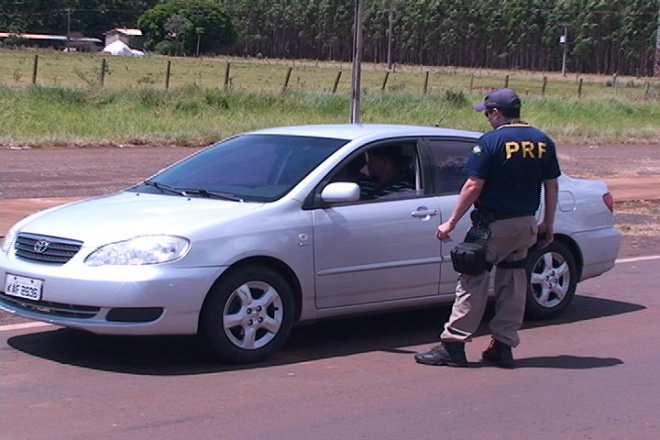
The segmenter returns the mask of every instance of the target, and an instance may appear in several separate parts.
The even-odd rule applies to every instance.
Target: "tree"
[[[68,32],[78,32],[84,35],[100,37],[107,31],[115,27],[134,27],[137,23],[137,19],[144,11],[158,3],[159,0],[26,0],[17,1],[0,0],[0,30],[13,29],[21,29],[21,32],[64,34]]]
[[[191,21],[181,14],[175,14],[167,19],[164,27],[167,32],[168,37],[172,38],[175,40],[177,47],[177,55],[183,55],[183,42],[185,37],[194,27]]]
[[[394,63],[414,63],[476,67],[533,69],[559,71],[566,48],[570,71],[652,75],[656,50],[660,61],[660,46],[656,47],[660,0],[364,0],[364,61],[384,62],[390,54]],[[0,0],[0,31],[16,33],[46,33],[65,34],[67,30],[101,38],[103,33],[115,27],[140,27],[147,38],[147,47],[167,53],[207,53],[223,52],[231,55],[340,60],[349,61],[352,56],[352,30],[355,0]],[[166,24],[175,14],[184,17],[192,26],[167,35]],[[565,28],[568,32],[569,44],[561,45],[558,38]]]
[[[142,31],[146,38],[145,45],[147,49],[154,49],[158,44],[172,39],[168,33],[167,26],[168,20],[175,16],[180,14],[182,9],[179,3],[170,2],[160,4],[151,9],[147,10],[138,20],[138,26]]]
[[[166,3],[162,3],[147,11],[140,17],[138,24],[145,35],[147,48],[153,49],[161,43],[173,40],[178,43],[183,52],[193,54],[199,51],[209,53],[216,52],[223,47],[234,43],[238,37],[231,18],[220,3],[214,0],[173,0]],[[203,29],[203,34],[195,32],[195,29]]]

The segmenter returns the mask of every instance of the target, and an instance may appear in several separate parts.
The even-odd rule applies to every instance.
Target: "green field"
[[[351,64],[298,61],[214,58],[175,58],[156,56],[140,58],[46,51],[20,51],[0,50],[0,145],[123,144],[158,143],[200,145],[242,131],[271,126],[295,124],[349,122]],[[660,79],[585,75],[563,77],[558,73],[474,70],[445,67],[397,66],[389,73],[384,65],[364,64],[362,72],[362,122],[372,122],[435,125],[479,131],[489,130],[485,119],[471,111],[471,103],[483,99],[484,90],[507,85],[517,90],[524,100],[524,118],[550,133],[558,142],[584,143],[607,142],[636,142],[657,143],[660,138]]]

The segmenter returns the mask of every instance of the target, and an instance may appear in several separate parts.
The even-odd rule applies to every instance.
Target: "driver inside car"
[[[359,183],[361,194],[361,200],[371,200],[396,193],[414,190],[415,186],[415,177],[414,172],[407,164],[400,147],[383,147],[370,150],[366,153],[368,175],[363,178]]]

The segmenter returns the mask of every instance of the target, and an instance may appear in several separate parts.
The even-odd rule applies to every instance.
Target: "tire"
[[[528,319],[539,320],[550,319],[558,316],[568,307],[574,296],[578,279],[578,272],[574,256],[565,244],[558,242],[553,242],[544,248],[531,250],[527,265],[527,271],[529,279],[525,314]]]
[[[267,359],[280,349],[290,335],[293,323],[294,303],[291,288],[284,278],[273,269],[263,266],[246,266],[229,273],[212,288],[202,310],[200,320],[200,333],[212,353],[225,363],[237,364],[258,362]]]

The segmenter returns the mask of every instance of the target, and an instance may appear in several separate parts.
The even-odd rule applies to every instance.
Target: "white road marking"
[[[660,255],[653,255],[651,256],[635,257],[615,260],[615,264],[628,263],[639,262],[644,261],[648,261],[660,259]]]

